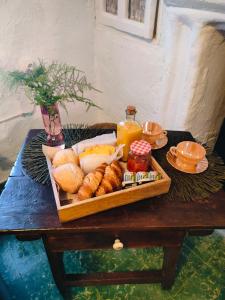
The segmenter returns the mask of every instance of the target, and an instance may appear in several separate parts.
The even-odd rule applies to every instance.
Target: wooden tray
[[[53,190],[59,218],[62,223],[77,219],[86,216],[100,212],[106,210],[138,201],[148,198],[160,195],[168,192],[170,187],[171,180],[165,172],[152,156],[152,168],[157,171],[162,175],[162,179],[153,182],[147,183],[141,185],[118,191],[114,192],[101,196],[88,199],[81,201],[74,200],[73,204],[62,205],[60,199],[60,194],[57,188],[56,183],[52,175],[52,166],[50,161],[48,158],[47,161]]]

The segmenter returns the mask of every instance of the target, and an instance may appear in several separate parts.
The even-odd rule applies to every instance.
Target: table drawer
[[[68,250],[107,249],[113,248],[115,240],[119,240],[123,244],[123,248],[138,248],[164,246],[175,246],[179,246],[186,232],[180,231],[150,231],[152,232],[144,231],[121,231],[119,232],[102,232],[74,233],[58,234],[50,235],[46,236],[47,243],[51,250],[57,252]]]

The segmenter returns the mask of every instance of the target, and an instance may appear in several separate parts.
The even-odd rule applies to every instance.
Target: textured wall
[[[207,26],[201,31],[200,40],[202,44],[199,63],[198,73],[196,74],[197,82],[189,108],[188,115],[186,122],[186,128],[192,131],[195,137],[208,142],[209,145],[214,145],[217,138],[217,136],[225,115],[225,42],[224,31],[218,32],[214,26]]]
[[[164,0],[164,1],[168,6],[181,7],[197,9],[204,10],[212,11],[217,12],[225,12],[225,4],[224,0]]]
[[[170,6],[162,5],[160,9],[157,38],[151,41],[146,41],[103,25],[97,21],[95,39],[95,67],[97,84],[104,92],[101,96],[101,102],[104,108],[102,112],[102,118],[112,121],[124,118],[124,110],[127,104],[133,104],[138,107],[138,120],[158,120],[166,129],[183,130],[190,130],[196,138],[204,142],[209,141],[213,146],[224,116],[224,98],[225,94],[224,85],[225,81],[224,66],[224,38],[216,29],[224,30],[225,14],[201,8],[210,8],[206,2],[196,1],[195,4],[205,3],[203,7],[197,6],[193,9],[174,6],[180,1],[164,1],[170,2]],[[216,3],[211,1],[214,8]]]
[[[87,115],[82,105],[69,106],[69,116],[62,112],[63,123],[110,121],[116,122],[124,118],[124,111],[127,104],[135,104],[138,109],[138,119],[142,121],[151,119],[160,122],[166,129],[189,130],[202,141],[209,139],[213,144],[224,114],[224,96],[225,70],[223,61],[225,48],[222,35],[214,29],[224,30],[225,18],[223,1],[189,1],[189,9],[181,7],[181,1],[171,0],[165,0],[161,2],[157,27],[157,37],[150,42],[101,24],[95,21],[95,6],[94,0],[0,0],[0,67],[5,69],[24,68],[32,61],[43,57],[46,61],[57,60],[77,65],[87,73],[88,77],[103,93],[91,95],[103,107],[102,111],[92,109]],[[7,91],[6,87],[0,86],[0,182],[6,178],[11,164],[15,157],[28,129],[42,127],[39,108],[32,117],[19,117],[7,122],[1,121],[19,114],[31,111],[32,107],[20,90],[13,94]],[[183,6],[187,4],[187,1],[183,1]]]
[[[90,0],[25,0],[0,0],[0,67],[5,69],[26,68],[27,64],[39,58],[43,58],[47,61],[57,60],[63,62],[76,65],[85,72],[92,83],[94,79],[93,61],[94,19],[94,1]],[[35,115],[31,117],[20,117],[8,122],[0,123],[0,182],[8,175],[9,166],[14,159],[29,128],[37,128],[42,126],[38,106]],[[18,114],[30,111],[32,107],[26,97],[19,91],[16,93],[9,93],[6,88],[0,87],[0,121]],[[62,113],[64,123],[75,122],[83,122],[86,117],[84,107],[79,105],[69,107],[69,115]],[[96,120],[96,111],[91,110],[88,116],[89,119]]]
[[[102,112],[103,118],[110,121],[118,121],[125,118],[125,109],[128,104],[136,105],[138,112],[137,118],[142,121],[152,119],[157,120],[161,120],[160,102],[162,94],[164,63],[164,52],[162,47],[153,42],[151,43],[129,35],[97,23],[96,31],[95,48],[96,57],[95,55],[96,75],[97,85],[104,91],[100,97],[104,109]]]

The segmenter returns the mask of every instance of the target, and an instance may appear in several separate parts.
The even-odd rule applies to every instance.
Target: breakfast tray
[[[162,178],[159,180],[132,187],[100,196],[80,201],[75,199],[69,204],[65,204],[65,195],[60,192],[54,179],[52,175],[52,166],[50,160],[46,157],[53,190],[59,218],[62,223],[66,222],[103,211],[135,202],[148,198],[156,196],[167,193],[169,191],[171,180],[165,172],[152,156],[152,169],[160,173]]]

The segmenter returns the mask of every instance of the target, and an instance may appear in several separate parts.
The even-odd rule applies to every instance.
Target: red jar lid
[[[135,141],[131,144],[130,149],[135,155],[147,155],[151,150],[151,145],[147,142],[144,140],[139,140]]]

